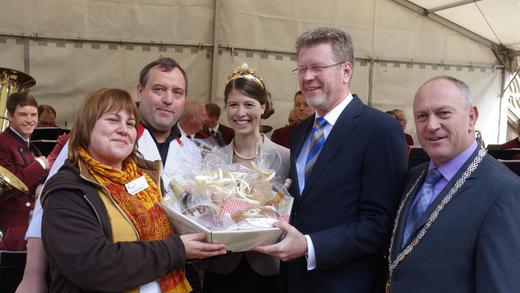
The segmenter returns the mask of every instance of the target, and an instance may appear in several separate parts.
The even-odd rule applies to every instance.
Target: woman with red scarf
[[[70,135],[68,160],[56,175],[47,183],[41,197],[45,210],[42,227],[44,247],[49,260],[51,279],[50,292],[190,292],[191,288],[183,272],[186,259],[198,259],[226,253],[224,245],[203,243],[204,234],[175,235],[165,213],[157,203],[161,201],[160,176],[161,162],[149,162],[141,158],[136,148],[138,112],[129,94],[125,91],[117,89],[101,89],[87,96],[78,112],[75,123]]]

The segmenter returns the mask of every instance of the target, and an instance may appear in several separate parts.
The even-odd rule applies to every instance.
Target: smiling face
[[[324,68],[315,73],[310,70],[304,70],[298,74],[300,88],[308,103],[315,108],[320,115],[324,115],[344,100],[349,92],[349,81],[352,74],[352,66],[348,61],[337,65]],[[342,60],[335,60],[331,45],[327,43],[322,43],[308,47],[302,47],[298,52],[298,68],[328,66],[339,62]]]
[[[230,126],[234,129],[236,136],[241,134],[245,135],[252,134],[259,135],[259,128],[261,117],[265,109],[265,105],[261,105],[259,101],[245,95],[237,89],[232,89],[227,98],[226,106],[225,108]]]
[[[314,113],[314,109],[309,105],[302,94],[299,94],[295,96],[294,101],[294,107],[293,109],[296,120],[296,122],[300,122],[302,121],[306,118]]]
[[[186,98],[185,81],[182,73],[177,67],[168,72],[162,71],[160,67],[155,67],[150,70],[147,81],[145,85],[138,84],[137,91],[140,98],[139,110],[142,119],[157,132],[153,134],[159,142],[162,138],[166,139],[169,134],[172,127],[178,120],[183,111]]]
[[[9,112],[7,113],[7,117],[10,121],[10,127],[26,139],[32,134],[37,125],[38,121],[38,116],[37,107],[33,106],[17,106],[13,115]]]
[[[90,135],[90,139],[88,151],[94,159],[102,163],[116,168],[121,169],[123,161],[132,153],[136,139],[137,134],[135,117],[126,111],[122,110],[117,112],[106,112],[96,121]]]
[[[474,130],[478,115],[476,107],[467,105],[461,90],[452,82],[445,79],[436,79],[427,83],[416,93],[413,106],[415,123],[417,131],[417,136],[421,145],[438,168],[468,148],[474,139]]]

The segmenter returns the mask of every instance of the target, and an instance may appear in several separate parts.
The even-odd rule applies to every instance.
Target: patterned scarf
[[[160,201],[161,197],[157,184],[141,169],[137,167],[135,160],[129,160],[129,162],[124,162],[121,170],[108,166],[97,161],[90,156],[84,149],[80,149],[79,154],[82,161],[86,164],[89,174],[101,185],[107,189],[111,197],[129,218],[138,231],[140,240],[148,241],[165,239],[173,234],[169,221],[163,210],[156,202]],[[159,279],[161,291],[167,293],[178,293],[191,292],[191,287],[186,278],[183,270],[172,270]],[[125,188],[125,184],[141,176],[145,177],[149,187],[141,191],[134,195],[129,194]]]

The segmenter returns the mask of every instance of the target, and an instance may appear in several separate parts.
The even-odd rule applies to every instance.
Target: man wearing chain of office
[[[520,244],[520,179],[502,164],[487,154],[474,138],[474,130],[479,111],[473,104],[470,90],[465,83],[452,77],[440,76],[429,80],[419,88],[414,98],[413,111],[419,142],[431,159],[428,163],[416,167],[409,171],[405,187],[392,234],[389,255],[389,278],[386,291],[394,293],[407,292],[455,292],[459,293],[472,292],[518,292],[520,285],[520,255],[518,251]]]

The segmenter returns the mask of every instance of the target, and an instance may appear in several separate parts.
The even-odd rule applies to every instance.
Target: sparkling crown
[[[239,78],[247,79],[253,81],[257,83],[265,90],[265,87],[263,82],[254,69],[250,68],[249,67],[246,63],[244,63],[240,66],[235,68],[231,74],[229,76],[226,82],[226,84],[227,84],[232,81]]]

